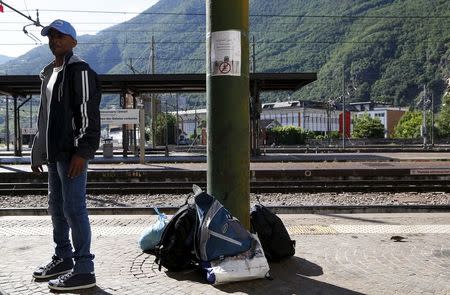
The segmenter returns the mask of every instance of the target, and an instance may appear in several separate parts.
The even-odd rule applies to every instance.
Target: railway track
[[[318,206],[266,206],[272,211],[277,214],[349,214],[372,213],[437,213],[450,212],[450,205],[350,205],[330,206],[320,205]],[[155,210],[151,207],[90,207],[88,210],[90,215],[155,215]],[[0,216],[41,216],[48,215],[47,208],[41,207],[25,207],[23,208],[0,208]],[[158,207],[159,211],[168,214],[174,214],[178,209],[178,207]]]
[[[337,179],[323,180],[283,180],[261,181],[251,181],[250,187],[251,193],[288,193],[307,192],[311,193],[328,192],[437,192],[450,192],[450,185],[447,179],[437,179],[347,179],[341,180]],[[207,184],[203,181],[187,181],[152,181],[130,182],[88,182],[87,189],[88,194],[96,195],[105,194],[121,194],[125,195],[136,194],[159,194],[163,193],[170,194],[188,193],[192,191],[192,185],[195,184],[205,188]],[[33,183],[29,182],[21,183],[0,183],[0,195],[44,195],[48,193],[47,184],[46,182]]]

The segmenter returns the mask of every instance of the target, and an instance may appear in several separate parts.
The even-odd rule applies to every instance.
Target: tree
[[[441,109],[437,118],[436,122],[436,126],[438,130],[438,133],[440,137],[449,137],[450,135],[450,93],[449,93],[443,98],[442,102]]]
[[[174,144],[175,142],[175,133],[176,117],[173,115],[168,113],[168,114],[164,113],[160,113],[157,115],[156,122],[156,128],[155,132],[156,138],[156,143],[159,145],[165,144],[165,136],[166,128],[168,128],[167,133],[168,131],[168,144]]]
[[[395,128],[393,136],[395,138],[404,138],[402,139],[411,138],[420,138],[421,134],[420,129],[421,129],[423,117],[422,112],[416,111],[407,111],[402,117]]]
[[[379,118],[372,118],[368,113],[362,115],[355,118],[353,124],[352,137],[357,138],[384,138],[385,129]]]

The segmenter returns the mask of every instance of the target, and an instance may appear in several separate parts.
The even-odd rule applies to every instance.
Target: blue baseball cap
[[[53,28],[54,29],[62,33],[70,36],[75,40],[77,40],[76,36],[76,32],[73,26],[68,22],[63,20],[57,19],[47,26],[42,29],[41,34],[43,36],[47,36],[49,32],[49,30]]]

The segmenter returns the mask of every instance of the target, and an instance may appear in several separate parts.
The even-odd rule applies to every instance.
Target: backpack
[[[170,271],[180,271],[191,268],[196,264],[196,257],[194,253],[194,238],[197,221],[196,218],[196,209],[194,204],[189,204],[188,202],[189,196],[185,204],[179,208],[165,227],[160,241],[152,252],[152,254],[156,256],[155,262],[159,265],[160,272],[162,266],[166,268]]]
[[[195,203],[197,211],[198,225],[195,241],[195,249],[197,257],[201,261],[210,261],[230,256],[234,256],[250,249],[252,245],[253,237],[241,224],[237,219],[233,218],[229,211],[224,208],[223,205],[212,196],[202,191],[199,187],[194,185],[195,199]]]
[[[253,232],[256,232],[260,240],[266,257],[268,261],[279,261],[284,258],[285,258],[295,255],[295,240],[291,240],[286,228],[280,218],[275,214],[261,204],[256,204],[252,209],[250,215],[250,221]]]

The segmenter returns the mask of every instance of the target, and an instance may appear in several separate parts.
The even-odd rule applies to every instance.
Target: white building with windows
[[[337,131],[339,128],[339,111],[330,109],[328,107],[325,103],[309,101],[290,101],[284,102],[266,103],[262,105],[261,119],[275,119],[283,126],[293,126],[300,127],[306,130],[317,132]]]
[[[306,101],[290,101],[284,102],[266,103],[262,105],[261,120],[275,120],[282,126],[293,126],[300,127],[307,130],[317,132],[338,131],[339,127],[339,110],[330,110],[326,104],[320,102]],[[206,120],[206,109],[198,109],[194,110],[178,111],[180,128],[182,131],[189,135],[193,134],[195,129],[199,126],[202,121]],[[177,114],[172,111],[173,116]]]
[[[342,109],[331,108],[329,105],[323,102],[307,101],[288,101],[286,102],[275,102],[262,104],[261,120],[275,120],[282,126],[296,126],[312,132],[327,132],[339,130],[339,116],[342,112]],[[371,102],[357,102],[355,103],[350,103],[346,106],[346,110],[351,112],[351,116],[359,116],[366,113],[373,117],[379,118],[381,122],[385,127],[387,138],[393,133],[396,125],[407,109],[403,108],[393,107],[386,104]],[[188,135],[193,134],[195,129],[199,127],[201,122],[206,120],[206,109],[197,109],[195,110],[178,111],[180,129]],[[177,115],[173,111],[172,114]]]

